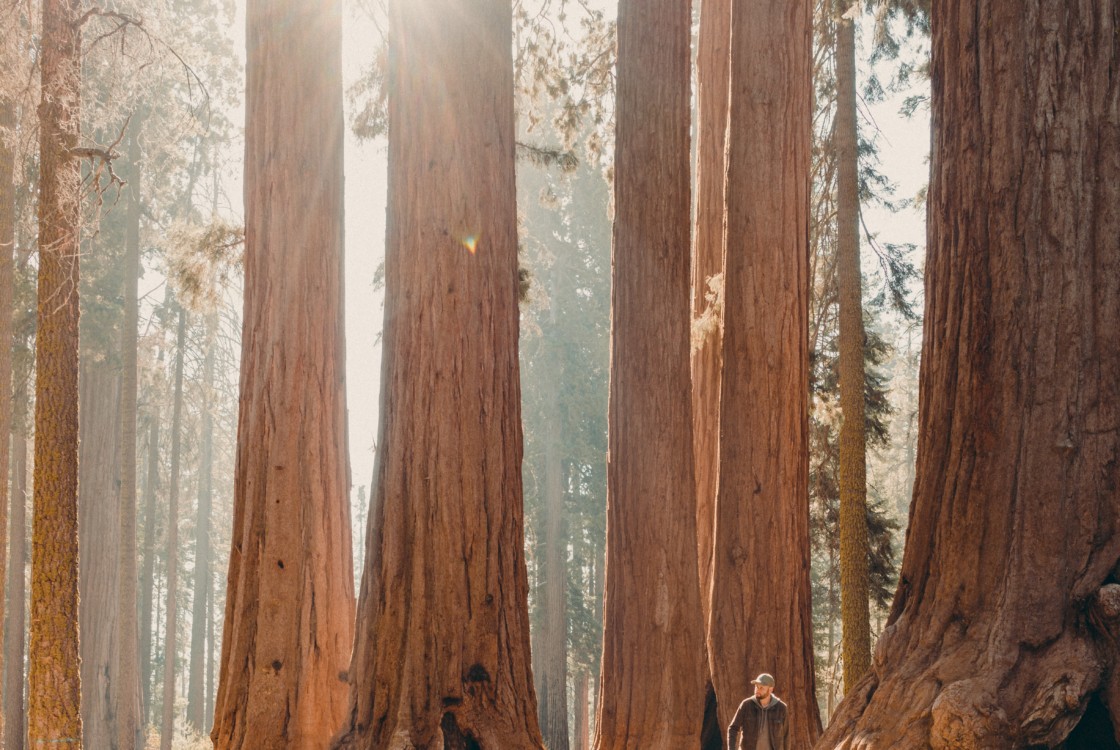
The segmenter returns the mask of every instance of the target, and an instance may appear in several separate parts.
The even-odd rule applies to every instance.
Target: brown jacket
[[[727,744],[728,750],[756,750],[760,730],[764,721],[768,725],[771,750],[788,750],[788,725],[786,704],[772,694],[768,707],[763,708],[754,696],[742,701],[728,729]]]

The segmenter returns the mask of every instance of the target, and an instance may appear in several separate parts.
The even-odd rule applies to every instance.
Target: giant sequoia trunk
[[[811,3],[806,0],[735,0],[732,11],[730,97],[727,161],[723,363],[720,409],[720,470],[716,509],[712,612],[709,624],[709,652],[721,726],[725,729],[740,701],[751,693],[750,679],[762,671],[775,674],[779,693],[790,706],[790,747],[805,747],[819,736],[820,724],[815,693],[811,615],[808,491],[808,239],[811,88]]]
[[[843,674],[845,690],[851,689],[870,666],[869,562],[870,552],[867,526],[864,338],[862,310],[859,223],[855,26],[853,19],[844,17],[837,20],[836,69],[837,104],[834,135],[837,164],[837,227],[836,272],[839,291],[839,378],[840,402],[843,418],[840,429],[840,497],[839,520]]]
[[[701,605],[707,649],[707,624],[711,616],[716,494],[719,466],[719,413],[723,338],[722,293],[723,278],[726,163],[725,159],[729,96],[729,56],[731,13],[731,0],[702,0],[696,63],[698,110],[695,213],[691,267],[691,290],[692,330],[691,363],[694,456],[698,552]],[[718,725],[716,699],[708,660],[706,670],[704,729],[701,743],[704,750],[720,750],[724,736]]]
[[[119,599],[120,526],[117,484],[119,473],[120,453],[118,449],[121,381],[116,361],[99,360],[83,355],[80,373],[79,536],[90,543],[80,544],[80,611],[83,739],[90,748],[109,748],[116,744],[117,732],[114,700],[120,643]]]
[[[694,326],[691,356],[694,451],[700,584],[704,623],[708,621],[711,609],[711,586],[716,492],[719,462],[719,409],[723,324],[720,291],[723,271],[726,162],[725,155],[728,113],[729,57],[731,0],[702,0],[697,53],[697,71],[699,118],[697,141],[695,227],[691,271],[691,303]]]
[[[699,588],[689,366],[689,165],[690,3],[677,0],[623,0],[619,5],[617,119],[615,158],[615,218],[612,259],[612,323],[608,445],[607,549],[603,655],[594,748],[600,750],[696,747],[699,743],[704,702],[705,658]]]
[[[518,359],[518,292],[511,0],[390,0],[389,172],[390,198],[386,251],[386,298],[378,460],[353,660],[350,716],[335,747],[440,750],[541,750],[530,664],[526,569],[523,555],[522,454]]]
[[[251,0],[247,7],[248,56],[245,197],[246,208],[245,311],[243,327],[234,520],[215,723],[212,734],[216,749],[324,749],[344,720],[348,695],[345,676],[353,640],[354,594],[350,520],[343,321],[343,136],[340,4],[335,0]]]
[[[933,5],[932,109],[934,121],[917,475],[899,590],[868,676],[847,695],[821,744],[821,748],[1024,748],[1028,747],[1113,748],[1120,746],[1120,507],[1117,503],[1120,475],[1120,190],[1120,2],[1116,0],[1035,0],[1019,3],[948,0]]]
[[[78,0],[43,0],[40,50],[41,98],[39,109],[40,158],[38,303],[37,318],[33,537],[28,727],[32,747],[59,746],[82,750],[78,604],[78,322],[79,234],[81,177],[79,164],[69,151],[78,145],[80,114],[80,41]]]

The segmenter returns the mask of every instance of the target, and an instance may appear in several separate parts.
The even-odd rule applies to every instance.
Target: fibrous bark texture
[[[820,732],[813,666],[808,518],[808,239],[811,88],[811,3],[806,0],[735,0],[732,11],[730,97],[727,161],[723,363],[720,408],[720,469],[716,508],[712,614],[709,623],[709,652],[721,727],[726,727],[742,699],[751,694],[750,680],[763,671],[775,675],[779,694],[789,706],[790,747],[806,747]]]
[[[840,17],[836,23],[836,68],[837,106],[834,130],[837,165],[837,228],[836,271],[839,290],[839,374],[840,402],[843,418],[840,429],[840,502],[839,513],[842,646],[844,688],[850,690],[870,666],[869,562],[870,552],[867,523],[864,343],[859,236],[859,221],[855,29],[854,20]]]
[[[691,271],[691,303],[694,326],[691,356],[694,452],[700,585],[704,622],[708,621],[711,609],[711,586],[716,492],[719,462],[719,404],[722,363],[722,286],[725,211],[724,188],[726,173],[725,153],[728,116],[730,23],[731,0],[701,0],[697,55],[698,107],[695,226]]]
[[[518,296],[511,0],[391,0],[390,8],[389,157],[390,198],[386,252],[386,298],[378,460],[353,660],[350,714],[335,748],[542,750],[530,664],[526,573],[523,550],[522,445],[518,359]]]
[[[78,281],[80,168],[70,152],[78,143],[80,115],[80,39],[77,0],[44,0],[42,5],[41,54],[40,150],[38,307],[37,314],[33,542],[31,594],[28,729],[32,747],[64,745],[72,750],[82,749],[78,605]]]
[[[869,675],[846,697],[818,748],[942,748],[1118,747],[1120,716],[1119,610],[1114,605],[1120,554],[1120,378],[1120,100],[1120,1],[1031,0],[1015,4],[977,0],[947,0],[932,6],[933,146],[929,203],[925,330],[922,357],[919,441],[915,490],[899,588]]]
[[[704,706],[705,662],[698,572],[689,354],[689,225],[690,3],[677,0],[623,0],[619,5],[617,119],[615,158],[615,217],[612,256],[612,321],[608,443],[607,547],[603,656],[594,746],[598,750],[698,747]]]
[[[311,750],[325,748],[344,720],[348,696],[346,674],[354,632],[354,591],[350,524],[343,315],[343,129],[341,67],[341,8],[336,0],[251,0],[247,6],[246,217],[245,298],[234,520],[215,723],[211,735],[218,750]]]

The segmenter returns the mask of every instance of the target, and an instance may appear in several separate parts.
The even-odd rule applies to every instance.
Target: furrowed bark
[[[612,254],[612,319],[608,449],[607,551],[603,651],[594,747],[598,750],[697,747],[704,709],[705,657],[698,568],[689,353],[689,125],[690,3],[677,0],[622,0],[618,20],[618,90],[615,171],[615,220]]]
[[[1036,748],[1107,748],[1120,747],[1120,666],[1116,644],[1120,629],[1120,508],[1117,504],[1120,464],[1120,269],[1120,2],[1043,0],[1009,4],[981,0],[949,0],[932,6],[933,146],[930,189],[918,456],[911,517],[898,591],[869,674],[846,697],[819,747]]]
[[[390,200],[387,236],[384,346],[378,455],[351,677],[350,715],[334,748],[529,750],[542,750],[530,664],[526,572],[523,549],[522,446],[518,360],[518,290],[511,4],[509,0],[391,0],[390,9],[389,162]]]
[[[762,671],[775,675],[779,694],[789,706],[790,747],[807,747],[820,733],[813,663],[808,516],[808,239],[811,96],[811,4],[806,0],[734,0],[732,11],[730,93],[727,157],[723,364],[720,407],[720,471],[716,507],[712,616],[709,623],[709,651],[721,727],[726,727],[742,699],[751,694],[750,680]]]

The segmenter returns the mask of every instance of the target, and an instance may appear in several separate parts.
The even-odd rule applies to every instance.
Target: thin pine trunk
[[[840,510],[839,514],[842,638],[844,690],[850,690],[870,667],[871,645],[869,601],[869,549],[866,494],[866,445],[864,380],[864,336],[860,272],[856,75],[855,24],[851,18],[839,18],[837,22],[837,107],[835,129],[838,186],[837,195],[837,281],[839,289],[839,337],[840,403],[843,417],[840,429]]]
[[[159,483],[159,448],[160,418],[158,409],[154,409],[149,416],[149,431],[147,451],[147,466],[144,491],[145,525],[143,547],[143,565],[140,577],[139,639],[140,647],[139,675],[142,687],[141,725],[145,725],[151,720],[152,698],[153,612],[153,600],[155,581],[156,494]]]
[[[26,676],[24,669],[25,653],[27,536],[26,520],[27,486],[27,419],[26,406],[28,394],[24,387],[14,395],[13,421],[14,427],[12,449],[12,487],[10,561],[7,586],[8,604],[5,632],[4,711],[5,715],[4,738],[6,750],[24,750],[26,738],[25,696]]]
[[[179,306],[176,342],[176,357],[174,379],[174,401],[172,422],[170,482],[166,553],[167,559],[164,653],[163,698],[160,738],[160,750],[171,750],[174,727],[175,689],[177,645],[177,608],[178,544],[178,508],[180,475],[181,423],[183,400],[183,367],[186,342],[185,337],[187,315],[185,309]]]
[[[205,722],[205,664],[206,632],[212,608],[211,579],[211,553],[210,534],[212,502],[213,429],[214,338],[216,334],[216,314],[207,319],[207,340],[204,367],[204,394],[202,400],[202,433],[195,542],[195,561],[193,590],[189,680],[187,694],[187,722],[196,731],[202,732]]]
[[[7,537],[9,498],[8,488],[12,419],[12,327],[14,299],[15,206],[14,181],[15,155],[6,144],[7,131],[14,127],[14,107],[6,94],[0,94],[0,541]],[[0,542],[0,607],[4,606],[8,559]],[[3,736],[4,713],[0,711],[0,740]],[[4,674],[4,654],[0,653],[0,674]],[[0,642],[3,642],[3,626],[0,624]]]
[[[566,611],[567,567],[566,562],[567,544],[564,533],[565,485],[560,443],[562,436],[557,428],[561,423],[559,387],[560,375],[558,365],[554,384],[544,396],[546,400],[543,423],[548,431],[544,437],[544,531],[542,565],[540,572],[543,583],[538,589],[542,594],[543,622],[538,637],[534,662],[540,727],[545,745],[551,750],[568,750],[567,661],[567,620]],[[555,331],[558,302],[555,298],[556,289],[553,284],[554,301],[550,311],[550,330]]]
[[[69,152],[78,145],[80,114],[80,3],[76,0],[43,0],[40,55],[41,85],[40,119],[39,252],[36,372],[34,485],[28,726],[32,747],[64,744],[71,750],[81,750],[82,741],[78,603],[78,499],[79,239],[81,176],[79,163]]]
[[[215,701],[215,620],[214,613],[218,610],[212,601],[209,606],[209,614],[207,618],[206,669],[205,703],[203,732],[208,734],[212,730]],[[207,590],[212,598],[215,594],[213,579],[210,580]]]
[[[131,136],[130,153],[131,171],[128,188],[124,296],[124,319],[121,332],[122,367],[120,422],[120,479],[119,502],[120,535],[118,620],[119,626],[118,667],[114,686],[117,728],[117,750],[132,750],[143,745],[140,706],[142,698],[138,670],[139,647],[137,609],[136,479],[137,475],[137,384],[138,288],[140,269],[139,245],[141,172],[139,139],[135,130]]]

